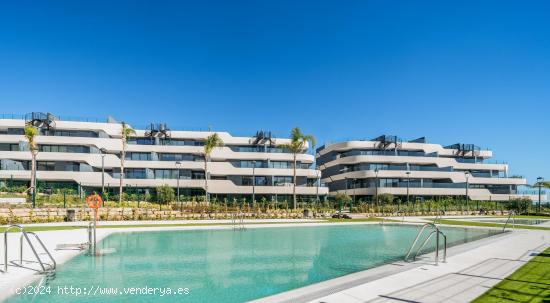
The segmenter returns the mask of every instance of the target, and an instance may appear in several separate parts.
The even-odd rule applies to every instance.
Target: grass
[[[98,224],[98,228],[129,228],[152,227],[179,227],[202,226],[221,226],[234,225],[231,223],[192,223],[178,224],[176,223],[172,224],[168,223],[164,224],[131,224],[125,225],[121,224],[107,225],[101,225],[101,220]],[[26,226],[25,231],[43,231],[66,230],[82,229],[87,228],[84,226]],[[378,222],[382,220],[381,218],[370,217],[363,219],[335,219],[331,218],[323,219],[319,222],[314,223],[328,223],[351,222]],[[244,225],[273,224],[280,224],[284,222],[244,222]],[[311,222],[306,222],[298,221],[296,222],[288,221],[283,224],[294,224],[313,223]],[[0,228],[0,232],[4,232],[6,228]],[[17,232],[17,229],[13,229],[9,232]],[[385,220],[389,222],[393,220]]]
[[[489,227],[495,227],[502,228],[504,224],[499,223],[483,222],[464,221],[460,220],[444,219],[443,219],[436,221],[440,224],[453,225],[466,226]],[[515,225],[515,228],[522,229],[545,230],[550,230],[550,227],[546,227],[533,225]],[[509,228],[513,227],[512,226],[511,221],[508,225]],[[428,217],[427,220],[431,220]]]
[[[508,277],[493,287],[473,302],[478,303],[514,302],[519,303],[528,302],[532,303],[541,302],[550,302],[550,247],[543,252],[524,265]]]

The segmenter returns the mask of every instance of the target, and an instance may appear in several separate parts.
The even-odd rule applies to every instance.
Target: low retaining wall
[[[208,213],[197,213],[181,212],[178,210],[169,210],[126,208],[110,208],[104,207],[99,209],[99,220],[104,221],[143,220],[188,220],[211,219],[231,219],[231,213],[214,212]],[[8,224],[29,223],[62,222],[67,221],[68,217],[70,211],[74,211],[74,221],[91,221],[93,214],[93,210],[86,208],[16,208],[0,208],[0,225]],[[252,212],[244,213],[245,218],[271,219],[282,218],[288,219],[304,217],[302,212],[287,212],[283,210],[275,210],[268,212]],[[330,217],[331,213],[317,213],[314,217]]]
[[[113,208],[103,207],[99,209],[99,220],[104,221],[147,220],[188,220],[211,219],[231,219],[231,213],[219,212],[204,212],[200,213],[182,212],[178,210],[164,210],[139,208]],[[91,221],[94,212],[88,208],[5,208],[0,208],[0,225],[23,223],[32,223],[63,222],[68,220],[69,212],[73,212],[71,221]],[[245,212],[243,217],[253,219],[253,218],[264,219],[292,219],[305,218],[304,213],[300,211],[272,210],[266,212]],[[371,216],[378,217],[401,217],[403,214],[376,213],[362,214],[353,213],[353,217],[367,217]],[[477,212],[470,212],[450,211],[444,214],[447,216],[476,215],[484,215]],[[307,218],[327,218],[331,217],[332,213],[328,212],[319,213],[309,212]],[[437,215],[437,212],[415,212],[405,214],[407,216],[422,216]],[[486,212],[487,215],[508,215],[507,211]]]

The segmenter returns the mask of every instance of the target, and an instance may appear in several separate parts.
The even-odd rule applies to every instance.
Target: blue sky
[[[58,115],[101,118],[111,115],[141,128],[151,122],[167,122],[169,127],[176,128],[228,130],[239,135],[252,135],[258,129],[272,130],[277,136],[286,136],[294,125],[315,135],[320,143],[353,138],[372,138],[382,134],[396,134],[408,140],[425,135],[433,144],[472,143],[494,150],[495,160],[510,162],[511,173],[526,175],[532,182],[539,174],[550,180],[549,142],[550,124],[550,1],[313,1],[76,1],[4,1],[0,3],[0,112],[19,114],[34,111],[48,111]]]

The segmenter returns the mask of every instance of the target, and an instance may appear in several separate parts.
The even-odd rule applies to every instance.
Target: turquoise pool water
[[[369,224],[365,225],[259,228],[249,228],[245,230],[205,230],[119,233],[113,234],[99,243],[102,248],[115,248],[116,252],[99,257],[82,254],[59,266],[55,278],[43,283],[51,289],[49,294],[42,290],[40,295],[15,295],[6,302],[57,302],[241,302],[259,298],[375,267],[394,260],[402,259],[419,229],[419,226]],[[489,236],[497,232],[481,229],[443,228],[451,246]],[[188,293],[172,295],[146,294],[146,287],[162,289],[170,288],[176,292],[187,287]],[[85,289],[92,294],[67,294],[63,289],[70,287]],[[99,294],[103,289],[118,289],[118,295]],[[141,295],[126,293],[131,288],[140,288]]]

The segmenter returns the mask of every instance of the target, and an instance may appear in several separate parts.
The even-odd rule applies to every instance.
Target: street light
[[[410,177],[411,171],[406,171],[407,179],[407,206],[409,203],[409,196],[410,198],[409,194],[410,182]]]
[[[106,150],[105,148],[101,148],[100,150],[102,161],[101,160],[102,168],[101,189],[102,196],[104,195],[105,189],[105,185],[104,187],[105,181],[105,172],[104,161],[106,154]]]
[[[352,178],[353,190],[353,198],[352,202],[354,202],[350,204],[350,214],[352,211],[352,204],[355,204],[356,202],[356,180],[358,180],[354,178],[353,180]]]
[[[544,180],[543,177],[538,177],[537,180],[537,185],[539,189],[538,196],[538,214],[541,214],[541,192],[542,184]]]
[[[252,170],[253,174],[252,183],[253,188],[252,197],[252,204],[254,207],[255,203],[255,174],[256,160],[253,160],[253,166]]]
[[[179,160],[175,163],[177,170],[177,201],[180,205],[180,212],[184,211],[183,210],[183,203],[180,202],[180,171],[182,164]]]
[[[319,195],[319,189],[321,176],[321,172],[322,171],[318,170],[317,179],[316,197],[316,202],[318,203],[320,202]]]
[[[468,191],[469,187],[469,179],[470,173],[469,171],[465,171],[464,173],[466,178],[465,192],[466,198],[466,207],[468,212],[469,210],[469,203],[468,205],[469,199]]]
[[[378,175],[379,171],[377,167],[375,170],[375,189],[376,201],[377,207],[379,203],[378,196]]]

